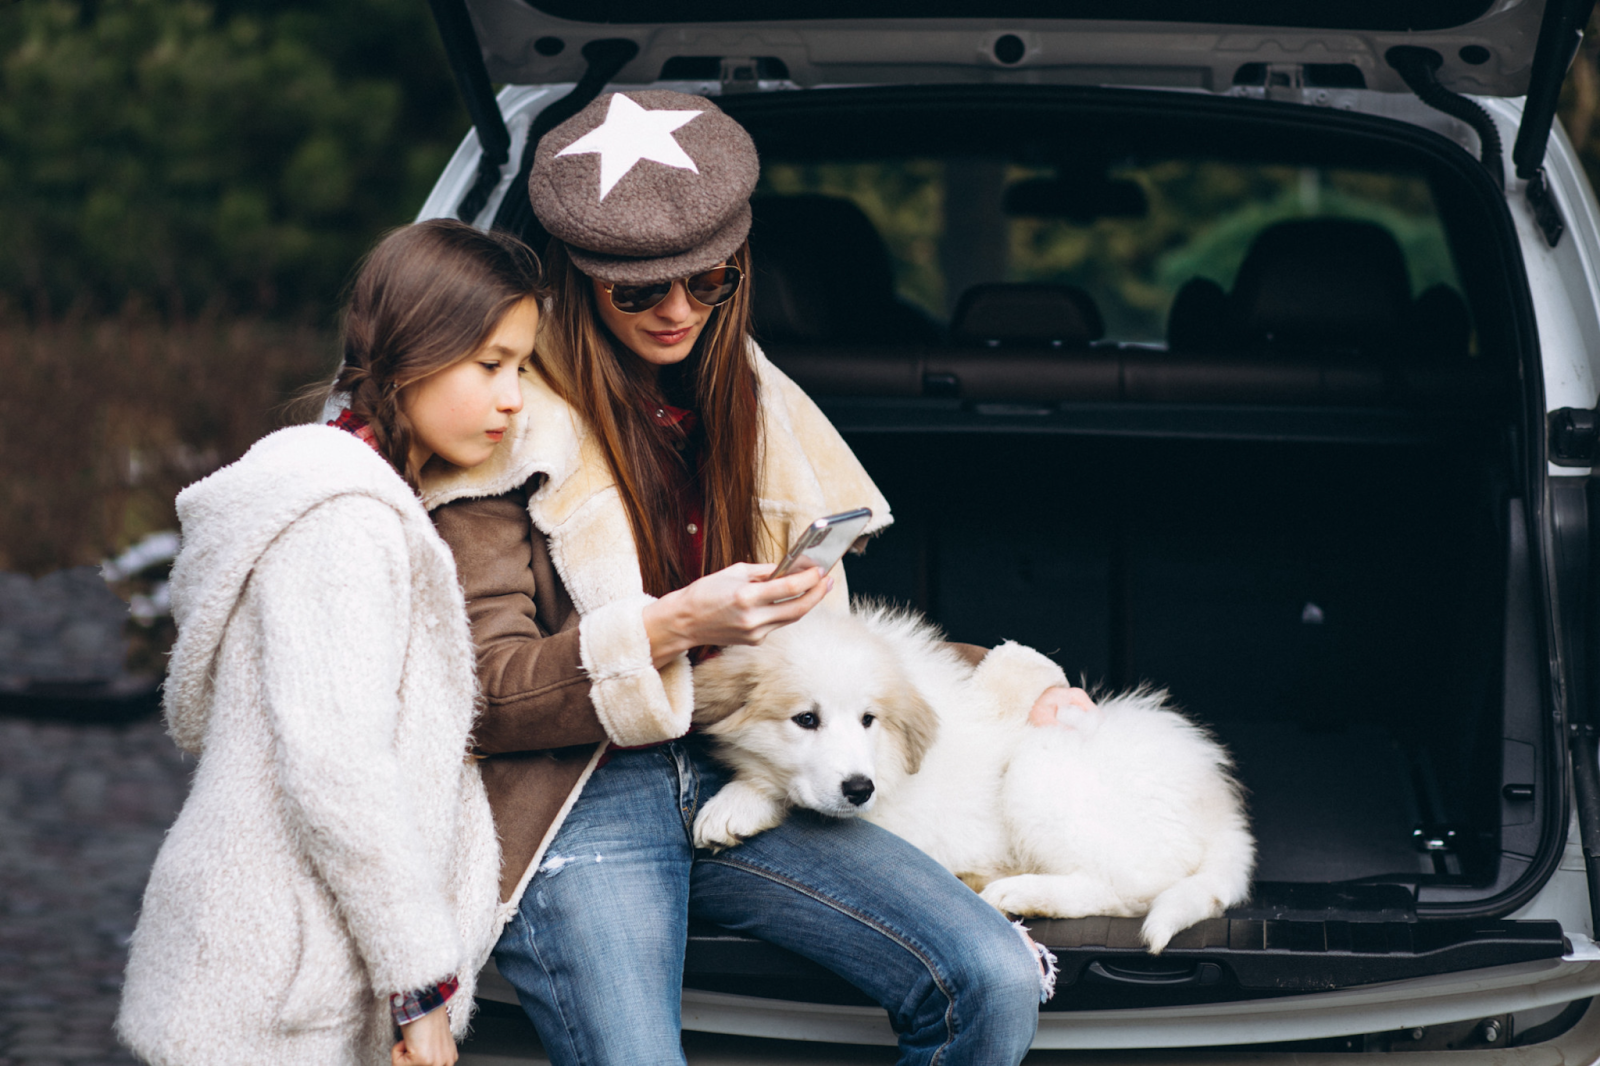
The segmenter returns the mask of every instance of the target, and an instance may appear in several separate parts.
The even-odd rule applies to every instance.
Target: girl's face
[[[590,278],[597,310],[604,324],[623,345],[653,367],[669,366],[680,362],[690,354],[713,309],[690,299],[682,280],[674,282],[671,292],[661,303],[641,313],[627,314],[613,306],[605,282]]]
[[[414,427],[411,453],[412,469],[419,470],[435,454],[457,467],[470,468],[488,460],[508,427],[510,417],[522,409],[520,377],[529,370],[539,313],[538,301],[530,297],[513,306],[501,319],[481,348],[450,366],[404,388],[398,403]]]

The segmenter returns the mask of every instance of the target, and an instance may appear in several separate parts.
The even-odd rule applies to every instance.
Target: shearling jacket
[[[486,705],[476,731],[477,746],[489,757],[481,764],[503,849],[501,918],[508,920],[547,847],[608,744],[632,746],[673,739],[688,731],[693,704],[691,667],[683,654],[657,671],[653,665],[642,613],[647,602],[630,526],[604,454],[575,411],[534,374],[523,384],[523,404],[494,459],[470,470],[430,468],[424,475],[424,497],[445,540],[456,553],[473,629]],[[751,343],[760,400],[762,445],[758,463],[759,510],[768,551],[780,554],[804,525],[823,515],[861,506],[874,510],[866,535],[878,533],[892,522],[887,503],[836,430],[810,400]],[[841,569],[823,607],[847,610],[848,594]]]
[[[200,757],[189,796],[154,864],[131,949],[117,1027],[122,1038],[141,1058],[165,1066],[258,1066],[262,1063],[387,1064],[393,1029],[387,997],[458,975],[462,985],[449,1004],[454,1030],[465,1032],[476,974],[494,943],[498,852],[490,811],[476,767],[467,757],[476,696],[474,655],[454,563],[415,494],[382,458],[352,435],[326,426],[299,426],[267,436],[237,462],[185,490],[177,499],[184,541],[170,584],[178,631],[163,707],[169,732],[181,748]]]

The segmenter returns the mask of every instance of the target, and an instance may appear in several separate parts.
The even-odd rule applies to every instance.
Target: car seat
[[[885,243],[866,215],[852,201],[809,193],[796,196],[763,196],[752,201],[752,312],[754,333],[763,343],[900,344],[936,343],[941,330],[930,318],[896,296],[891,262]]]

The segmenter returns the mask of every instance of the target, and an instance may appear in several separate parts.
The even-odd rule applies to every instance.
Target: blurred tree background
[[[26,0],[0,9],[0,290],[34,320],[123,312],[131,301],[177,321],[207,313],[324,322],[352,263],[379,231],[410,218],[468,126],[423,0]]]
[[[380,232],[411,220],[468,125],[424,0],[24,0],[0,4],[0,380],[0,448],[8,473],[0,485],[0,569],[34,573],[96,561],[153,531],[175,527],[172,497],[184,485],[243,452],[253,440],[285,421],[284,402],[299,389],[330,374],[335,364],[334,311],[352,266]]]

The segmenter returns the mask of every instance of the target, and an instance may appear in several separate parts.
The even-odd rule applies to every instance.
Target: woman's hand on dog
[[[1029,724],[1036,726],[1072,725],[1074,715],[1095,714],[1099,708],[1084,689],[1076,687],[1053,686],[1040,695],[1029,712]]]
[[[454,1066],[458,1059],[458,1050],[451,1033],[447,1010],[440,1006],[419,1019],[401,1027],[402,1040],[396,1043],[391,1050],[391,1066]]]
[[[740,563],[706,576],[649,604],[644,610],[644,620],[655,667],[662,667],[678,655],[698,646],[756,645],[776,629],[800,619],[821,601],[834,584],[819,567],[773,580],[767,580],[775,565]]]

